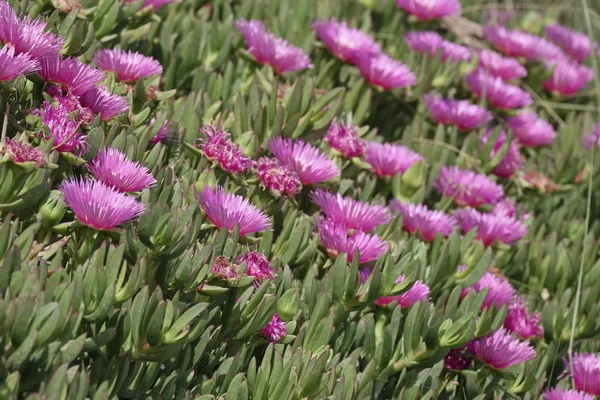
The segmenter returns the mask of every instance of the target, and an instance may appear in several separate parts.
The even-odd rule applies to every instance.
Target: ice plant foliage
[[[510,57],[505,57],[493,51],[487,50],[481,50],[477,52],[478,57],[479,67],[492,75],[500,78],[505,81],[509,81],[527,76],[527,69],[522,65],[521,65],[517,59]]]
[[[97,230],[111,230],[127,221],[140,215],[145,211],[145,206],[134,198],[118,191],[100,181],[85,178],[80,180],[76,178],[70,178],[63,183],[59,188],[63,195],[66,204],[73,212],[79,221],[83,224]]]
[[[459,0],[396,0],[396,3],[405,11],[423,21],[428,20],[440,19],[446,16],[460,15],[461,11],[461,5]]]
[[[21,75],[26,75],[34,72],[40,69],[39,63],[35,60],[31,59],[29,55],[23,53],[16,55],[15,54],[14,48],[4,47],[0,49],[0,81],[10,81]]]
[[[447,125],[455,125],[459,130],[464,131],[475,129],[484,125],[491,121],[493,117],[488,110],[478,105],[472,104],[466,100],[460,100],[448,99],[432,94],[427,94],[423,96],[423,101],[432,117],[438,124]]]
[[[114,72],[119,79],[124,82],[129,82],[136,81],[141,78],[146,78],[153,75],[158,75],[162,74],[162,67],[158,61],[152,58],[136,52],[126,51],[119,49],[101,49],[94,54],[93,59],[94,63],[102,70],[110,72]]]
[[[248,51],[255,59],[260,64],[265,64],[271,66],[276,74],[281,74],[292,71],[301,70],[312,67],[311,61],[308,55],[302,50],[290,44],[283,39],[277,37],[272,33],[268,31],[260,21],[256,20],[249,21],[241,19],[236,22],[236,26],[244,38],[248,47]]]
[[[317,227],[320,233],[320,237],[321,243],[326,249],[331,256],[336,257],[342,253],[346,253],[350,262],[354,257],[355,250],[359,250],[359,261],[361,264],[376,260],[386,253],[389,245],[377,235],[371,235],[362,231],[351,232],[347,225],[324,218],[317,218]]]
[[[275,314],[270,321],[265,327],[260,330],[260,332],[269,342],[274,343],[278,342],[279,340],[287,335],[287,329],[285,325],[281,320],[278,314]]]
[[[533,112],[525,111],[514,117],[507,118],[507,123],[520,143],[524,146],[530,147],[547,146],[551,145],[556,137],[556,133],[552,125],[545,120],[541,119]]]
[[[598,378],[600,375],[600,354],[588,353],[575,353],[572,357],[572,367],[570,362],[566,361],[567,366],[577,389],[583,392],[597,396],[600,396],[600,381]]]
[[[492,171],[492,173],[501,178],[510,178],[517,170],[521,169],[524,163],[524,160],[520,152],[520,147],[517,141],[512,140],[508,146],[507,152]],[[494,158],[504,145],[507,139],[507,135],[504,131],[500,131],[489,155],[490,159]],[[493,131],[489,130],[480,140],[485,144],[491,138]]]
[[[402,221],[404,229],[411,234],[415,233],[419,233],[423,240],[428,241],[433,241],[440,232],[444,237],[448,237],[452,232],[456,225],[454,218],[441,211],[435,210],[431,210],[426,206],[422,204],[403,203],[395,199],[390,204],[390,208],[394,211],[398,212],[402,217]]]
[[[588,36],[582,33],[574,31],[559,24],[552,24],[545,27],[546,36],[548,36],[552,42],[561,47],[564,52],[578,62],[582,62],[591,54],[592,44]]]
[[[347,158],[359,157],[363,155],[365,148],[365,144],[363,140],[358,137],[357,131],[357,127],[352,125],[333,121],[324,137],[324,141],[328,143],[330,147],[337,151]]]
[[[394,303],[401,308],[407,308],[419,301],[426,299],[430,293],[430,288],[424,283],[418,280],[405,292],[399,295],[379,297],[374,303],[377,305],[382,306]],[[403,275],[400,275],[395,282],[395,284],[399,284],[403,282],[405,278]]]
[[[276,194],[294,197],[298,191],[302,189],[302,184],[296,172],[288,165],[284,165],[274,158],[263,157],[258,160],[255,170],[255,173],[261,182],[261,184],[271,192],[271,194]]]
[[[269,217],[243,197],[226,192],[222,187],[218,186],[213,190],[210,186],[205,186],[204,190],[200,195],[200,204],[207,215],[207,218],[219,229],[225,228],[231,231],[238,225],[242,236],[252,233],[266,230],[271,228],[271,222]]]
[[[320,189],[315,191],[311,195],[312,201],[320,207],[323,214],[330,220],[344,225],[350,229],[356,229],[364,231],[370,231],[376,227],[386,223],[390,220],[390,216],[386,207],[378,205],[373,205],[353,199],[348,197],[344,197],[338,193],[334,194]]]
[[[335,177],[339,176],[340,172],[336,164],[318,149],[307,143],[300,140],[285,139],[277,137],[270,141],[268,147],[278,161],[284,165],[289,166],[298,176],[302,184],[309,185],[314,183],[325,182]]]
[[[497,242],[501,242],[505,244],[511,244],[527,235],[527,227],[523,222],[512,217],[490,213],[481,213],[473,209],[459,211],[455,214],[458,224],[465,233],[477,227],[477,238],[482,241],[484,245],[489,246]]]
[[[140,165],[139,163],[129,160],[124,153],[116,149],[110,148],[99,151],[96,157],[90,164],[88,168],[94,177],[100,181],[120,192],[135,192],[140,191],[155,185],[156,181],[147,168]]]
[[[446,197],[453,198],[456,205],[476,207],[486,204],[494,205],[504,196],[504,191],[502,186],[489,179],[486,175],[480,174],[453,166],[443,166],[440,171],[438,178],[433,183],[433,188]]]
[[[468,343],[468,348],[474,356],[474,357],[493,368],[498,369],[505,369],[513,365],[535,358],[536,354],[535,349],[527,342],[522,342],[512,336],[505,329],[501,328],[491,335]]]
[[[129,107],[127,100],[119,95],[111,94],[104,85],[100,85],[93,87],[80,96],[80,101],[82,106],[88,108],[94,114],[99,115],[103,121],[108,121],[116,117],[128,113]]]
[[[332,18],[328,21],[322,20],[315,21],[312,26],[318,37],[336,57],[345,62],[355,63],[361,56],[372,56],[381,52],[380,47],[372,37],[358,29],[349,27],[346,22],[339,22]]]
[[[544,399],[547,400],[594,400],[594,396],[574,390],[570,390],[557,387],[552,389],[551,389],[544,393]]]
[[[69,91],[75,95],[81,95],[91,89],[105,78],[103,72],[91,67],[87,64],[80,61],[74,58],[64,58],[57,56],[53,57],[47,57],[40,60],[41,65],[40,76],[47,81],[57,85],[66,91]]]
[[[221,126],[205,125],[200,129],[200,133],[206,137],[198,139],[202,151],[209,160],[217,162],[221,169],[228,172],[237,173],[241,173],[251,168],[255,164],[252,160],[242,154],[242,150],[240,146],[232,142],[228,133]]]
[[[541,317],[538,311],[530,315],[528,311],[527,304],[522,298],[519,298],[508,305],[508,312],[504,323],[504,327],[511,332],[517,335],[522,339],[539,338],[543,337],[544,331],[543,327],[541,324]]]
[[[423,160],[422,156],[411,150],[403,146],[386,143],[368,142],[366,151],[365,160],[372,168],[376,175],[380,177],[388,176],[392,177],[399,173],[403,174],[416,162]]]
[[[381,87],[384,90],[390,90],[398,88],[402,88],[412,86],[416,84],[416,77],[407,66],[385,54],[381,53],[375,55],[363,55],[358,59],[356,63],[363,77],[373,86]]]
[[[494,76],[482,69],[478,69],[466,77],[466,83],[474,94],[479,98],[485,100],[498,109],[505,110],[528,106],[532,104],[532,99],[530,94],[517,86],[504,82],[502,78]]]

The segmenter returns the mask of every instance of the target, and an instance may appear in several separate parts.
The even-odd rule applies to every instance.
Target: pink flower
[[[53,143],[54,149],[60,152],[72,152],[78,155],[85,153],[88,147],[86,142],[87,136],[84,136],[80,129],[82,120],[76,120],[70,115],[73,111],[71,107],[72,105],[69,99],[65,97],[60,99],[54,107],[50,102],[46,101],[41,105],[40,109],[36,109],[32,110],[32,114],[42,117],[44,125],[47,127],[48,133],[44,132],[41,134],[47,139],[52,139]]]
[[[386,207],[378,205],[373,205],[347,197],[343,197],[338,193],[335,194],[319,189],[311,193],[311,200],[321,208],[322,213],[326,216],[328,220],[344,225],[349,229],[355,229],[365,231],[370,231],[378,226],[389,222],[390,216]]]
[[[291,197],[295,196],[297,192],[301,190],[302,184],[297,174],[290,166],[281,164],[277,159],[263,157],[258,160],[256,167],[255,173],[261,182],[262,185],[268,189],[273,194],[286,195]]]
[[[400,295],[380,297],[373,303],[380,306],[384,306],[396,302],[398,307],[404,308],[408,308],[417,302],[427,298],[430,292],[430,288],[426,284],[419,280],[414,283],[412,287]],[[400,275],[395,282],[395,284],[399,284],[406,278],[402,275]]]
[[[38,168],[43,166],[47,161],[47,156],[40,148],[33,148],[30,144],[6,138],[3,142],[0,142],[0,155],[2,158],[6,157],[14,163],[21,163],[34,162]]]
[[[282,74],[286,72],[306,69],[312,67],[311,61],[308,55],[302,50],[277,37],[272,33],[268,31],[260,21],[256,20],[249,21],[242,19],[236,21],[236,25],[244,38],[248,47],[248,52],[253,55],[256,60],[259,64],[263,64],[270,65],[276,74]]]
[[[264,254],[254,251],[250,251],[241,254],[237,259],[238,264],[246,263],[246,267],[245,274],[255,278],[255,282],[259,283],[266,279],[272,281],[275,277],[275,272],[273,269],[271,264]]]
[[[451,349],[448,354],[444,358],[444,366],[448,369],[456,371],[467,369],[470,365],[472,360],[465,352],[466,346],[458,349]]]
[[[39,63],[35,60],[31,59],[29,55],[24,53],[17,55],[15,53],[14,48],[4,47],[0,49],[0,81],[9,81],[14,79],[21,75],[26,75],[34,72],[40,69]]]
[[[504,195],[503,187],[489,179],[486,175],[480,174],[470,171],[462,170],[455,166],[443,166],[437,179],[433,184],[434,189],[446,197],[450,197],[454,199],[455,204],[462,206],[468,206],[475,207],[487,204],[494,204],[500,200]]]
[[[574,381],[576,388],[581,391],[593,395],[600,396],[600,379],[597,378],[600,376],[600,354],[588,353],[574,353],[572,357],[572,370],[569,361],[565,362]]]
[[[423,160],[421,156],[415,152],[403,146],[385,143],[371,142],[367,142],[366,161],[373,169],[377,176],[381,177],[386,176],[394,176],[398,173],[404,174],[414,163]]]
[[[492,76],[482,69],[478,69],[467,76],[466,81],[472,92],[479,98],[483,98],[496,108],[504,110],[524,107],[532,104],[532,98],[528,93],[517,86],[506,83],[499,77]]]
[[[161,127],[158,133],[152,138],[151,138],[149,142],[154,144],[158,143],[167,138],[169,131],[170,125],[165,121]],[[156,119],[154,116],[150,121],[148,125],[151,126],[155,123]]]
[[[545,32],[552,42],[561,47],[564,52],[578,62],[582,62],[590,55],[592,46],[589,37],[582,33],[571,30],[559,24],[552,24],[545,27]]]
[[[95,52],[93,58],[93,62],[101,69],[105,71],[114,72],[119,79],[124,82],[129,82],[136,81],[141,78],[146,78],[153,75],[158,75],[162,74],[163,69],[160,63],[155,59],[136,52],[126,51],[119,49],[102,49]]]
[[[589,395],[575,390],[569,390],[558,387],[546,391],[545,396],[545,400],[594,400],[594,396]]]
[[[90,164],[88,168],[94,177],[100,181],[120,192],[137,192],[156,185],[156,181],[152,175],[146,167],[142,167],[139,163],[129,160],[124,153],[114,148],[104,149],[99,151],[95,159]]]
[[[541,319],[539,312],[536,312],[531,315],[529,315],[526,302],[521,298],[519,298],[508,305],[508,313],[504,322],[504,326],[507,330],[516,334],[522,339],[528,339],[536,337],[542,337],[544,333],[543,327],[540,323]]]
[[[41,67],[40,76],[45,80],[60,86],[63,90],[68,91],[75,95],[81,95],[91,89],[105,78],[102,71],[95,69],[84,63],[74,58],[63,58],[58,56],[40,59]]]
[[[594,71],[586,66],[566,61],[562,61],[555,63],[551,77],[543,83],[545,89],[551,92],[555,92],[561,95],[573,95],[585,87],[586,84],[594,78]]]
[[[423,100],[429,112],[438,124],[447,125],[453,125],[457,126],[459,130],[464,131],[475,129],[490,122],[493,118],[490,112],[486,109],[480,106],[473,104],[466,100],[458,100],[442,98],[442,97],[430,94],[424,94]]]
[[[10,45],[14,50],[16,55],[27,53],[30,57],[39,61],[43,58],[57,56],[64,43],[64,39],[52,33],[46,31],[47,24],[42,21],[25,18],[21,21],[7,4],[0,11],[0,41]]]
[[[396,0],[397,5],[401,7],[407,13],[415,16],[420,20],[427,20],[440,19],[447,16],[461,15],[461,5],[459,0]]]
[[[470,61],[473,56],[472,50],[467,47],[448,41],[444,40],[442,44],[442,62],[448,62],[453,63],[461,61]]]
[[[533,59],[548,64],[559,62],[565,62],[570,61],[569,57],[563,52],[561,48],[551,42],[539,37],[534,50]]]
[[[554,128],[548,122],[537,117],[536,113],[524,111],[515,117],[508,118],[507,122],[516,137],[523,146],[534,147],[548,145],[552,145],[556,135]]]
[[[507,179],[511,177],[517,170],[521,169],[524,164],[524,159],[520,152],[519,143],[513,140],[509,145],[508,151],[492,171],[492,173],[499,177]],[[491,160],[500,150],[507,139],[505,131],[500,131],[489,156]],[[482,143],[485,145],[493,133],[493,130],[488,130],[481,139]]]
[[[144,205],[131,196],[119,192],[99,181],[87,179],[68,178],[59,188],[64,197],[65,202],[81,223],[97,230],[111,230],[123,223],[144,213],[145,209]]]
[[[415,51],[422,54],[426,54],[433,57],[441,50],[444,40],[437,32],[431,31],[410,31],[403,37],[408,46]]]
[[[383,53],[380,53],[374,56],[362,55],[357,61],[357,65],[362,75],[371,85],[380,87],[384,90],[391,90],[397,88],[412,86],[416,84],[416,76],[411,72],[407,66]]]
[[[395,199],[390,204],[391,210],[401,213],[403,226],[405,230],[412,234],[418,232],[425,241],[433,241],[440,232],[444,237],[448,237],[452,232],[456,225],[456,221],[451,217],[441,211],[428,209],[427,206],[421,204],[403,203]]]
[[[361,231],[349,232],[350,228],[342,224],[323,218],[317,218],[317,227],[320,232],[320,239],[321,243],[332,257],[336,257],[342,253],[346,253],[349,261],[352,261],[355,251],[359,250],[359,261],[361,264],[376,260],[386,253],[389,245],[377,235],[370,235]]]
[[[99,115],[103,121],[108,121],[120,115],[126,114],[129,110],[129,106],[126,99],[118,95],[111,94],[103,84],[99,86],[95,86],[80,96],[81,105],[90,109],[93,114]]]
[[[487,50],[479,50],[478,55],[479,67],[483,70],[490,73],[492,75],[500,78],[505,81],[526,77],[527,75],[527,69],[514,58],[510,57],[504,57],[498,53]]]
[[[491,214],[498,216],[502,216],[511,218],[515,218],[519,216],[518,220],[523,221],[523,222],[531,217],[532,215],[531,213],[527,213],[519,212],[516,205],[513,201],[508,198],[504,198],[495,204],[491,212]]]
[[[466,233],[477,227],[477,233],[476,238],[482,241],[485,246],[489,246],[499,241],[505,244],[511,244],[527,235],[527,228],[523,221],[514,219],[514,218],[501,215],[496,215],[489,213],[481,213],[473,209],[461,210],[456,212],[455,216],[461,229]]]
[[[482,310],[494,306],[499,308],[506,304],[511,303],[516,296],[516,292],[513,286],[503,277],[489,271],[487,271],[473,286],[462,289],[460,296],[462,300],[465,297],[472,291],[478,293],[486,288],[488,291],[481,307]],[[459,268],[465,268],[464,264],[463,266],[459,266]]]
[[[581,140],[583,145],[586,150],[590,151],[595,144],[599,149],[600,147],[600,123],[599,123],[597,124],[596,124],[592,132],[587,134],[583,136]]]
[[[271,222],[268,216],[241,196],[235,195],[228,193],[218,185],[214,191],[208,184],[200,195],[200,203],[207,215],[207,217],[218,229],[227,228],[230,232],[239,224],[240,235],[244,236],[250,233],[263,231],[271,228]]]
[[[201,146],[202,151],[209,160],[217,162],[224,171],[235,173],[241,173],[251,168],[255,164],[251,159],[243,155],[241,146],[232,142],[229,137],[229,133],[224,130],[220,126],[206,125],[200,129],[200,133],[204,134],[207,139],[197,139]]]
[[[365,148],[365,144],[363,140],[358,137],[356,127],[352,125],[347,125],[342,122],[339,123],[335,121],[331,123],[331,124],[327,132],[324,137],[324,139],[329,145],[329,146],[337,151],[347,158],[359,157],[363,155]]]
[[[279,161],[279,162],[292,168],[296,173],[304,185],[328,181],[333,178],[339,176],[340,172],[336,164],[319,150],[311,145],[300,140],[284,139],[280,137],[275,137],[268,143],[268,148]]]
[[[516,57],[522,57],[528,60],[532,60],[537,56],[536,49],[540,39],[539,37],[528,33],[516,30],[510,30],[500,25],[495,25],[491,26],[484,26],[483,31],[484,37],[499,51],[507,56]]]
[[[265,327],[260,330],[260,334],[264,336],[269,342],[274,343],[278,342],[279,340],[287,335],[287,329],[285,325],[281,320],[278,314],[274,314],[271,320]]]
[[[485,337],[471,342],[466,346],[476,358],[493,368],[498,369],[504,369],[516,364],[532,359],[536,357],[535,349],[527,342],[521,342],[517,339],[513,338],[505,329],[501,328],[491,335]]]
[[[381,51],[380,47],[372,37],[357,29],[351,28],[344,22],[338,22],[333,18],[328,21],[320,20],[315,21],[312,26],[320,40],[325,44],[334,55],[342,61],[354,63],[361,55],[375,55]]]

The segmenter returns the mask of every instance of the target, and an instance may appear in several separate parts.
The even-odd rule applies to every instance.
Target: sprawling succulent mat
[[[600,145],[598,51],[594,32],[600,30],[598,12],[586,0],[495,4],[476,0],[199,0],[0,0],[0,399],[529,399],[593,399],[600,395],[600,216],[597,200],[600,190],[594,153]]]

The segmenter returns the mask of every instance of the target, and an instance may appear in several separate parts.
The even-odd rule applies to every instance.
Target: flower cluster
[[[393,200],[390,204],[391,209],[398,212],[402,217],[403,226],[406,231],[412,234],[418,232],[424,241],[433,241],[439,233],[443,236],[447,237],[451,234],[456,225],[455,219],[442,211],[435,210],[431,210],[426,206],[421,204],[403,203],[397,200]]]
[[[468,131],[482,126],[488,123],[492,120],[492,115],[488,110],[478,105],[472,104],[468,101],[462,100],[447,99],[442,97],[430,94],[423,95],[423,100],[429,112],[438,124],[447,125],[455,125],[460,131]]]
[[[241,173],[251,168],[255,164],[251,159],[243,155],[241,147],[230,140],[229,133],[224,130],[219,126],[205,125],[200,129],[200,133],[204,135],[205,139],[198,139],[202,151],[209,160],[217,162],[220,168],[228,172],[237,173]]]
[[[327,142],[332,149],[334,149],[346,158],[361,157],[364,153],[366,147],[364,141],[358,137],[356,126],[333,121],[323,139]]]

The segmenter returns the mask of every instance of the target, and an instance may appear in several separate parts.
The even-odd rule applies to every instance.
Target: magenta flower
[[[178,3],[182,0],[145,0],[143,5],[143,9],[144,8],[151,6],[155,12],[156,11],[165,5],[173,3]],[[131,3],[137,1],[135,0],[125,0],[127,4],[128,3]]]
[[[351,28],[344,22],[338,22],[333,18],[328,21],[322,20],[318,20],[313,23],[312,27],[316,32],[318,37],[329,49],[336,57],[345,62],[349,62],[354,63],[361,55],[376,55],[381,51],[380,47],[372,37],[363,32],[358,29]]]
[[[594,145],[600,148],[600,123],[596,124],[592,132],[587,134],[583,136],[581,140],[583,145],[586,150],[590,151]]]
[[[365,142],[357,136],[357,127],[351,125],[347,125],[342,122],[333,121],[331,124],[327,132],[324,136],[324,140],[329,144],[329,146],[337,151],[347,158],[359,157],[362,156],[365,150]]]
[[[476,358],[493,368],[498,369],[504,369],[516,364],[532,359],[536,357],[535,349],[527,342],[521,342],[517,339],[513,338],[505,329],[501,328],[491,335],[470,342],[467,347]]]
[[[376,234],[372,235],[359,231],[351,232],[349,227],[324,218],[317,218],[317,227],[320,232],[320,239],[321,243],[332,257],[336,257],[342,253],[346,253],[349,261],[352,261],[355,251],[359,250],[359,261],[361,264],[376,260],[386,253],[388,246],[387,242],[381,239]]]
[[[367,142],[366,161],[373,169],[377,176],[381,177],[386,176],[394,176],[398,173],[404,174],[414,163],[423,160],[421,156],[415,152],[403,146],[385,143],[371,142]]]
[[[231,233],[237,224],[240,230],[240,235],[244,236],[250,233],[267,230],[271,228],[271,222],[268,216],[255,206],[241,196],[230,194],[218,185],[214,191],[208,184],[200,195],[200,203],[211,223],[215,225],[218,229],[227,228]]]
[[[547,391],[544,395],[546,400],[594,400],[594,396],[589,395],[575,390],[569,390],[557,387]]]
[[[260,64],[270,65],[276,74],[282,74],[286,72],[306,69],[312,67],[311,61],[309,57],[303,50],[292,45],[283,39],[277,37],[272,33],[268,31],[260,21],[256,20],[249,21],[242,19],[235,22],[237,27],[241,33],[248,47],[248,51],[255,59]]]
[[[357,61],[357,65],[362,75],[371,85],[380,87],[384,90],[389,90],[416,85],[416,76],[411,72],[407,66],[383,53],[380,53],[374,56],[362,55]]]
[[[6,138],[3,142],[0,142],[0,157],[6,157],[14,163],[21,163],[34,162],[38,168],[44,165],[47,161],[47,156],[40,148],[33,148],[30,144]]]
[[[102,49],[95,52],[93,58],[93,62],[101,69],[105,71],[114,72],[119,79],[124,82],[130,82],[149,77],[149,76],[162,74],[163,69],[160,63],[152,57],[145,56],[136,52],[126,51],[119,49]]]
[[[588,353],[574,353],[572,359],[572,367],[568,361],[566,363],[577,389],[583,392],[597,396],[600,396],[600,379],[597,378],[600,376],[600,354]]]
[[[529,315],[526,302],[521,298],[519,298],[508,305],[508,312],[503,326],[509,331],[516,334],[522,339],[528,339],[536,337],[542,337],[544,333],[544,329],[540,322],[541,318],[539,311]]]
[[[56,107],[46,100],[39,109],[32,110],[32,114],[42,117],[44,125],[47,127],[47,134],[45,131],[41,134],[46,139],[52,139],[54,149],[60,152],[72,152],[78,155],[85,153],[88,147],[86,142],[87,136],[84,136],[79,127],[83,121],[76,121],[71,115],[71,104],[68,98],[62,98],[66,101],[58,101]]]
[[[31,59],[29,55],[24,53],[17,55],[15,53],[14,48],[4,47],[0,49],[0,81],[9,81],[14,79],[21,75],[26,75],[34,72],[40,69],[39,63],[35,60]]]
[[[94,118],[92,111],[88,108],[81,105],[79,97],[74,95],[67,90],[66,95],[61,88],[57,86],[51,86],[46,89],[46,92],[53,98],[53,102],[57,104],[57,108],[61,109],[65,114],[69,114],[75,121],[85,124],[93,124]]]
[[[275,277],[275,272],[273,269],[271,264],[264,254],[254,251],[250,251],[241,254],[237,259],[238,264],[246,263],[246,267],[245,274],[255,278],[255,282],[259,283],[266,279],[272,281]]]
[[[167,138],[169,132],[170,124],[169,124],[165,121],[161,127],[158,133],[152,138],[151,138],[149,142],[154,144],[158,143]],[[156,122],[156,118],[154,116],[150,121],[148,125],[150,126],[152,125]]]
[[[580,62],[584,61],[591,53],[592,45],[588,36],[582,33],[571,30],[559,24],[554,24],[546,26],[545,31],[546,34],[553,43],[561,47],[563,51],[575,60],[575,61]]]
[[[126,114],[129,110],[129,106],[126,99],[118,95],[111,94],[104,85],[93,86],[93,87],[80,96],[81,105],[90,109],[93,114],[100,115],[100,118],[104,121],[108,121],[118,116]]]
[[[265,327],[260,330],[260,334],[264,336],[269,342],[274,343],[278,342],[279,340],[287,335],[287,329],[285,325],[281,320],[278,314],[274,314],[271,320]]]
[[[270,140],[268,147],[275,157],[279,162],[292,168],[298,176],[302,184],[307,185],[327,181],[335,177],[339,176],[340,172],[336,164],[319,150],[311,145],[300,140],[285,139],[277,137]]]
[[[524,159],[520,152],[519,143],[513,140],[509,145],[508,151],[492,171],[492,173],[501,178],[509,179],[517,170],[521,169],[524,164]],[[489,156],[491,160],[500,150],[504,144],[507,138],[505,131],[500,131]],[[494,132],[492,130],[488,130],[481,138],[482,143],[485,144]]]
[[[472,360],[466,353],[466,345],[465,347],[451,350],[449,352],[444,358],[444,366],[448,369],[458,371],[466,369],[470,366]]]
[[[297,174],[290,166],[281,164],[277,159],[265,157],[261,157],[258,161],[256,166],[255,173],[261,182],[261,184],[273,194],[283,195],[293,197],[301,190],[302,184]]]
[[[564,53],[562,49],[551,42],[546,40],[542,38],[538,38],[535,48],[535,52],[533,55],[533,59],[548,64],[559,62],[566,62],[570,61],[569,57]]]
[[[70,208],[81,223],[97,230],[111,230],[123,223],[144,213],[146,207],[134,198],[123,193],[117,191],[102,182],[90,179],[85,179],[69,178],[59,188],[63,195],[66,204]]]
[[[563,95],[573,95],[585,87],[586,84],[594,78],[594,71],[589,67],[566,61],[560,61],[554,64],[554,69],[550,78],[544,82],[544,88],[550,92],[554,92]]]
[[[516,205],[513,201],[508,198],[504,198],[495,204],[491,212],[491,214],[498,216],[502,216],[510,218],[517,218],[518,215],[520,221],[525,221],[533,215],[530,213],[519,213]]]
[[[527,235],[527,228],[523,221],[501,215],[495,215],[491,213],[481,213],[473,209],[461,210],[456,212],[455,216],[461,229],[466,233],[477,227],[477,233],[476,238],[482,241],[485,246],[489,246],[499,241],[506,244],[511,244]]]
[[[470,61],[473,56],[472,50],[467,47],[448,41],[444,40],[442,44],[442,62],[448,62],[453,63],[461,61]]]
[[[536,113],[524,111],[517,116],[508,118],[507,122],[516,137],[521,144],[528,147],[547,146],[552,145],[553,142],[556,136],[556,132],[550,123],[537,117]]]
[[[402,217],[402,221],[404,229],[411,234],[418,232],[425,241],[433,241],[440,232],[444,237],[448,237],[452,232],[456,225],[454,218],[441,211],[428,209],[427,206],[421,204],[403,203],[395,199],[389,204],[392,210],[400,213]]]
[[[104,149],[99,151],[95,159],[90,164],[88,168],[94,177],[100,181],[120,192],[137,192],[156,185],[156,181],[153,176],[146,167],[141,166],[139,163],[129,160],[124,153],[114,148]]]
[[[396,0],[397,5],[410,15],[414,15],[420,20],[424,21],[438,19],[448,16],[460,15],[461,11],[461,5],[459,0]]]
[[[433,184],[434,189],[446,197],[450,197],[454,199],[455,204],[462,206],[468,206],[475,207],[487,204],[493,205],[501,199],[504,195],[503,187],[489,179],[486,175],[476,173],[471,171],[463,170],[455,166],[443,166],[437,179]]]
[[[84,63],[74,58],[63,58],[59,56],[43,58],[40,62],[41,66],[40,76],[45,80],[54,83],[66,91],[70,91],[73,95],[81,95],[91,89],[105,78],[102,71],[95,69]]]
[[[487,271],[473,286],[462,289],[460,296],[462,300],[465,297],[472,291],[478,293],[486,288],[488,291],[481,307],[482,310],[494,306],[499,308],[506,304],[511,303],[516,296],[516,292],[513,286],[503,277],[489,271]],[[463,269],[467,266],[458,266]]]
[[[483,29],[483,35],[496,49],[507,56],[516,57],[522,57],[528,60],[536,59],[536,48],[541,38],[537,36],[524,32],[516,30],[510,30],[500,25],[494,25],[492,26],[485,26]]]
[[[420,280],[415,282],[411,288],[400,295],[380,297],[373,303],[380,306],[384,306],[396,302],[398,307],[404,308],[408,308],[417,302],[427,298],[430,292],[430,288]],[[395,282],[395,284],[399,284],[406,278],[402,275],[400,275]]]
[[[378,226],[389,222],[390,216],[386,207],[378,205],[373,205],[347,197],[343,197],[338,193],[335,194],[319,189],[311,193],[311,200],[320,207],[322,212],[329,220],[342,225],[353,230],[370,231]]]
[[[479,99],[483,98],[493,106],[503,110],[518,108],[527,106],[532,104],[532,99],[529,93],[528,93],[517,86],[506,83],[501,78],[493,76],[481,69],[478,69],[467,76],[466,81],[471,90]]]
[[[14,50],[15,54],[22,54],[27,53],[30,57],[39,61],[43,58],[57,56],[64,43],[64,39],[52,33],[46,31],[47,24],[42,21],[25,18],[21,22],[9,6],[5,6],[0,13],[0,41],[10,45]]]
[[[404,40],[411,49],[421,54],[426,54],[433,58],[442,48],[444,40],[437,32],[431,31],[410,31],[404,36]]]
[[[505,81],[526,77],[527,75],[527,69],[514,58],[510,57],[504,57],[498,53],[487,50],[478,50],[478,57],[479,67],[483,70],[490,73],[492,75],[500,78]]]
[[[219,126],[205,125],[200,129],[200,133],[204,134],[207,139],[197,139],[201,146],[201,150],[209,160],[217,162],[224,171],[235,173],[241,173],[251,168],[255,164],[251,159],[243,155],[241,146],[232,142],[229,137],[229,133]]]
[[[447,125],[455,125],[459,130],[464,131],[475,129],[488,123],[493,119],[492,114],[486,109],[478,105],[472,104],[466,100],[458,100],[442,98],[442,97],[430,94],[424,94],[423,100],[429,112],[438,124]]]

